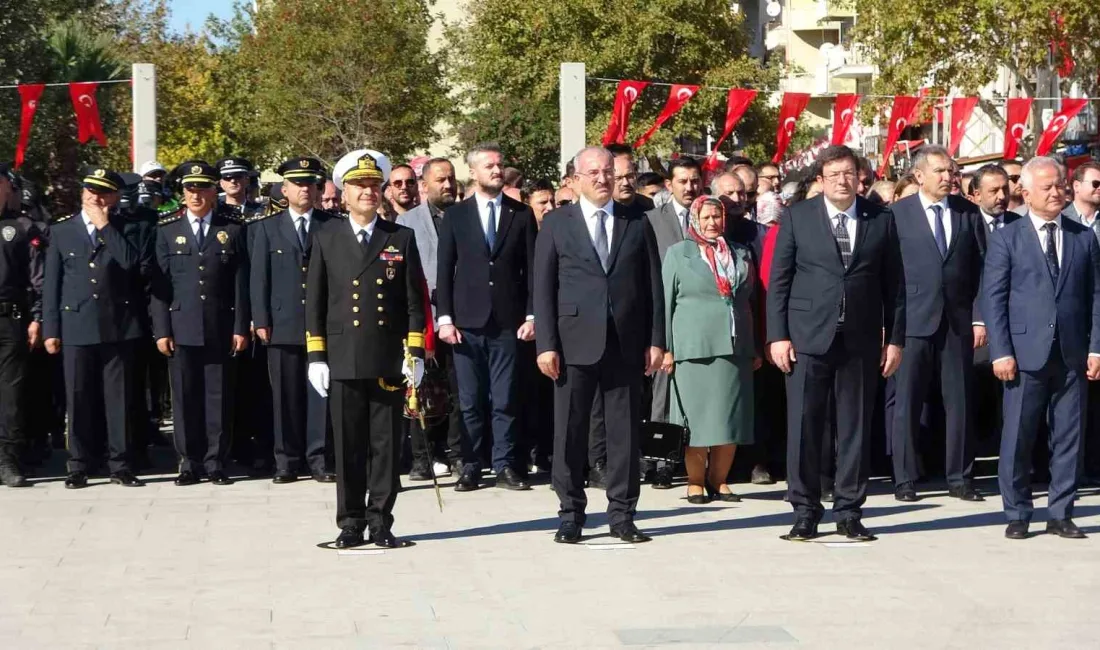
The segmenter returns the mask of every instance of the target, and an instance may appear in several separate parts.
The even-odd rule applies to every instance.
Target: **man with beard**
[[[393,167],[390,173],[388,185],[391,199],[390,203],[394,214],[398,217],[417,207],[420,197],[415,173],[411,166],[404,164],[400,164]]]
[[[1022,184],[1020,182],[1022,170],[1022,164],[1016,161],[1003,160],[1000,165],[1008,176],[1009,184],[1008,211],[1024,217],[1028,213],[1027,206],[1024,204]]]
[[[326,180],[321,195],[321,209],[333,214],[339,213],[342,209],[340,191],[332,180]]]
[[[432,158],[423,164],[419,192],[423,198],[420,205],[398,216],[397,223],[412,229],[426,280],[433,314],[429,314],[433,319],[436,308],[437,266],[439,243],[439,233],[446,210],[455,204],[457,197],[457,182],[453,164],[445,158]],[[448,418],[424,431],[417,420],[411,423],[410,434],[413,457],[413,464],[408,477],[413,481],[431,480],[433,471],[436,476],[451,474],[452,468],[461,475],[461,452],[463,436],[463,424],[461,412],[458,408],[452,408]],[[440,340],[435,347],[435,358],[439,371],[446,372],[452,395],[458,395],[457,378],[453,361],[453,348],[448,344]],[[436,458],[446,458],[450,466],[440,463],[433,467]],[[403,168],[398,166],[393,173],[400,173]]]

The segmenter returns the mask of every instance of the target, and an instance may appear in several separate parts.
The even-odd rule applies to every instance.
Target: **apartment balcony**
[[[875,71],[875,67],[864,49],[856,46],[835,46],[828,52],[828,73],[831,78],[838,79],[863,80],[873,78]]]
[[[788,0],[785,7],[786,15],[786,21],[792,31],[811,31],[834,30],[838,31],[844,28],[845,24],[850,24],[854,15],[854,10],[835,0]]]
[[[801,75],[791,75],[781,80],[780,85],[781,89],[785,92],[809,93],[814,96],[819,96],[829,94],[828,79],[822,75],[806,74]]]

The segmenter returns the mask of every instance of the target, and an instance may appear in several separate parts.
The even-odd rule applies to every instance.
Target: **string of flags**
[[[43,92],[47,86],[67,86],[77,122],[78,140],[82,145],[93,138],[102,147],[107,147],[107,140],[100,117],[96,95],[97,88],[102,83],[115,83],[126,82],[130,80],[114,80],[102,82],[76,82],[61,84],[23,84],[16,86],[21,100],[20,130],[15,153],[14,165],[17,169],[23,164],[30,137],[31,129]]]
[[[609,123],[602,140],[604,145],[625,142],[630,114],[644,89],[652,85],[669,85],[668,99],[653,125],[633,143],[634,149],[643,146],[654,133],[700,91],[701,86],[682,84],[656,84],[648,81],[595,79],[599,81],[618,81],[616,96]],[[880,175],[885,171],[891,153],[906,127],[919,122],[922,102],[928,98],[928,88],[915,95],[892,96],[886,143]],[[799,118],[812,98],[809,93],[783,92],[780,104],[773,163],[780,163],[787,152]],[[730,88],[727,95],[726,119],[721,133],[703,164],[704,169],[710,171],[719,169],[718,149],[731,134],[760,91],[750,89]],[[1027,132],[1027,124],[1035,98],[1010,98],[1006,100],[1004,150],[1004,159],[1015,159],[1020,144]],[[1044,129],[1038,141],[1035,155],[1046,155],[1051,151],[1070,121],[1088,105],[1090,98],[1061,98],[1061,107]],[[862,96],[855,94],[837,94],[834,100],[834,117],[830,144],[844,144],[855,120],[855,114]],[[979,101],[979,97],[955,97],[950,100],[950,152],[953,157],[957,152],[969,121]]]

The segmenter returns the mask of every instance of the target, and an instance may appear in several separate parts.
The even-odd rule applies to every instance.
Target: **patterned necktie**
[[[1049,222],[1042,227],[1046,232],[1045,254],[1047,262],[1053,281],[1057,286],[1059,273],[1059,262],[1057,252],[1055,236],[1057,228],[1057,224],[1053,222]]]
[[[846,215],[840,212],[837,216],[837,221],[834,232],[840,252],[843,266],[847,269],[851,260],[851,243],[848,232],[846,228]]]
[[[305,217],[298,217],[298,224],[297,233],[301,249],[304,251],[307,247],[307,240],[308,234],[305,225]]]
[[[495,243],[496,231],[496,208],[495,201],[488,203],[488,220],[486,228],[485,239],[487,245],[490,251],[492,251]]]
[[[197,221],[197,226],[196,241],[199,248],[203,248],[204,244],[205,237],[204,230],[204,219],[200,217]]]
[[[594,241],[594,245],[602,267],[606,274],[608,269],[609,245],[606,230],[606,225],[607,213],[603,210],[596,211],[597,225]]]
[[[947,241],[943,219],[943,207],[937,204],[930,206],[934,216],[934,233],[936,244],[942,258],[945,258],[947,253]]]

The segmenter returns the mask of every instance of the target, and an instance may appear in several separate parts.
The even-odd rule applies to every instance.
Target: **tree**
[[[538,3],[516,3],[509,0],[486,0],[469,5],[468,23],[448,27],[447,36],[454,56],[453,69],[463,110],[455,125],[460,146],[467,147],[480,140],[498,140],[510,158],[530,175],[556,176],[559,156],[558,64],[569,60],[586,63],[588,116],[586,141],[597,143],[608,123],[616,84],[596,81],[592,78],[635,79],[719,86],[775,88],[780,70],[764,67],[747,56],[748,43],[742,15],[731,10],[729,0],[561,0]],[[654,136],[641,152],[650,155],[679,149],[678,138],[704,138],[708,128],[720,128],[724,121],[726,92],[703,90]],[[774,137],[774,109],[767,109],[763,97],[755,103],[738,129],[742,141],[764,143]],[[634,107],[630,137],[635,138],[651,125],[667,98],[667,88],[649,87]]]
[[[954,90],[972,96],[1006,70],[1022,97],[1038,97],[1037,77],[1050,75],[1065,62],[1060,50],[1052,55],[1051,43],[1065,41],[1077,63],[1074,73],[1060,83],[1066,92],[1072,82],[1079,82],[1087,90],[1094,89],[1100,56],[1095,44],[1100,34],[1100,15],[1092,0],[1034,0],[1030,2],[1005,2],[1001,0],[976,0],[965,3],[945,3],[932,0],[912,0],[902,3],[885,0],[850,0],[858,16],[852,35],[853,42],[864,47],[879,70],[874,83],[876,94],[913,93],[920,87],[933,87],[938,95]],[[983,96],[979,105],[995,124],[1003,128],[1004,120],[997,110],[1000,103]],[[1040,113],[1044,105],[1037,101],[1033,106],[1033,133],[1020,152],[1033,149],[1035,138],[1042,129]]]

